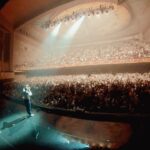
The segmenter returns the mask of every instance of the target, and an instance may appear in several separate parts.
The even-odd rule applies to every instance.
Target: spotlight
[[[59,23],[54,29],[52,33],[53,36],[56,36],[58,33],[60,29],[61,25],[61,23]]]
[[[86,16],[83,16],[79,19],[78,19],[68,31],[66,34],[67,38],[68,36],[69,38],[74,36],[78,30],[83,21],[85,17]]]

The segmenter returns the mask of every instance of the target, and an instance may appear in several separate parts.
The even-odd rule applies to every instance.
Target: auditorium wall
[[[5,20],[1,14],[0,15],[0,72],[5,72],[12,71],[12,62],[13,56],[12,58],[13,51],[12,47],[13,43],[13,29],[11,25],[10,27],[10,24]]]

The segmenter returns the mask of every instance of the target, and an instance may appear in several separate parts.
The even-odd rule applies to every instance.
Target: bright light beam
[[[64,37],[68,38],[69,36],[69,38],[74,36],[76,32],[77,32],[85,17],[86,16],[82,16],[78,21],[76,21],[66,34],[66,36]]]
[[[64,35],[61,40],[62,41],[57,42],[57,46],[58,44],[61,48],[59,52],[61,56],[62,55],[65,54],[68,50],[70,45],[71,45],[72,42],[74,37],[81,25],[84,20],[85,16],[83,16],[75,21]]]
[[[57,36],[57,35],[59,32],[61,25],[61,23],[59,23],[54,29],[52,33],[53,36]]]
[[[56,36],[58,35],[61,25],[61,23],[59,23],[52,31],[48,36],[47,38],[43,43],[44,47],[46,45],[52,45],[53,43],[53,46],[56,40]]]
[[[49,55],[51,48],[55,49],[54,48],[57,40],[57,36],[58,34],[62,23],[59,23],[51,32],[48,36],[43,43],[43,48],[45,51],[44,50],[45,54],[45,55]]]
[[[61,39],[56,35],[58,35],[62,24],[61,23],[56,26],[51,32],[48,36],[43,43],[44,55],[46,56],[48,56],[53,52],[55,56],[56,52],[58,56],[59,53],[59,57],[60,56],[66,53],[68,48],[69,47],[63,46],[65,45],[69,45],[67,46],[71,45],[71,43],[75,34],[76,34],[83,21],[85,17],[85,16],[80,17],[82,18],[77,19],[75,23],[72,24],[72,25]],[[57,50],[57,46],[60,46],[61,48],[61,52],[58,48]],[[55,52],[52,51],[55,50]]]

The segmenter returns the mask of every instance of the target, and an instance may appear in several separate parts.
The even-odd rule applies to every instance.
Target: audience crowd
[[[14,67],[16,70],[20,70],[38,68],[62,67],[67,66],[76,66],[87,65],[102,64],[121,63],[125,63],[129,62],[133,63],[138,62],[146,62],[150,61],[150,43],[143,42],[133,39],[135,40],[124,41],[120,42],[117,44],[111,44],[95,46],[84,47],[72,48],[65,51],[60,49],[52,52],[48,52],[47,54],[43,53],[43,55],[40,50],[36,52],[36,56],[34,51],[26,51],[22,50],[17,52],[15,57],[17,61]],[[20,61],[16,58],[20,58],[18,57],[23,56]],[[28,57],[31,56],[33,57]]]
[[[128,112],[126,113],[139,112],[141,113],[146,112],[150,112],[150,73],[145,73],[141,74],[137,73],[125,73],[123,74],[119,73],[117,74],[100,74],[78,75],[72,75],[64,76],[66,75],[43,77],[33,77],[21,79],[16,79],[12,82],[5,83],[3,90],[3,94],[6,96],[17,99],[22,101],[22,90],[24,85],[29,84],[33,93],[32,102],[36,105],[41,105],[42,107],[53,108],[59,108],[73,111],[92,112]]]

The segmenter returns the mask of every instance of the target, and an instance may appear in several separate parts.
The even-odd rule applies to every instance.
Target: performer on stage
[[[31,98],[32,94],[30,86],[28,84],[24,86],[26,87],[23,88],[23,97],[26,109],[26,110],[30,117],[35,115],[31,113]]]

